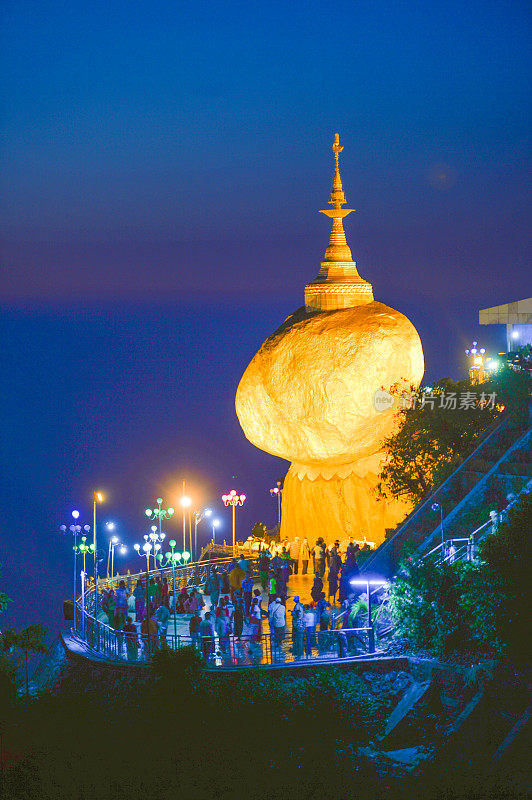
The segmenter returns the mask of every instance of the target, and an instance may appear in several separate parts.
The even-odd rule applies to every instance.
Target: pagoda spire
[[[344,148],[339,143],[339,134],[336,133],[332,147],[335,160],[335,170],[329,202],[334,208],[320,211],[320,212],[333,219],[330,241],[324,257],[325,261],[352,262],[352,254],[350,248],[348,247],[342,221],[344,217],[351,213],[355,209],[343,209],[341,206],[347,202],[344,194],[339,167],[339,155]]]
[[[335,169],[329,203],[333,208],[319,211],[332,219],[332,227],[329,244],[325,252],[324,259],[320,266],[320,271],[316,279],[305,287],[305,303],[307,307],[323,310],[333,310],[373,302],[372,285],[360,277],[347,242],[342,220],[355,209],[342,208],[346,203],[339,167],[339,155],[344,149],[339,140],[339,134],[335,133],[332,147],[335,161]]]

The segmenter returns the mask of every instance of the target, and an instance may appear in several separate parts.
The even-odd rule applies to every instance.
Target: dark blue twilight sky
[[[74,504],[89,514],[92,487],[103,487],[110,494],[102,519],[115,518],[130,543],[144,533],[143,508],[159,494],[174,503],[183,476],[194,482],[198,502],[210,503],[233,486],[250,496],[239,518],[242,532],[258,518],[273,524],[276,510],[267,491],[286,465],[246,443],[233,410],[234,391],[241,373],[261,342],[303,299],[303,285],[315,275],[328,239],[329,223],[316,212],[326,205],[332,176],[331,137],[339,130],[343,144],[342,173],[349,205],[357,209],[345,225],[361,274],[373,283],[376,298],[407,313],[420,331],[426,355],[428,379],[464,372],[463,349],[474,338],[497,350],[504,345],[504,329],[479,329],[477,309],[530,295],[528,193],[530,113],[530,17],[525,2],[300,2],[291,8],[285,2],[30,2],[6,0],[2,7],[0,54],[1,107],[2,270],[1,373],[2,377],[1,582],[15,601],[1,622],[29,623],[38,615],[54,629],[60,624],[59,601],[70,589],[70,544],[56,532]]]

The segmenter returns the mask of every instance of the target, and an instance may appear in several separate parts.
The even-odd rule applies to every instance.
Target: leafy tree
[[[33,624],[17,632],[11,628],[6,629],[3,633],[2,640],[2,645],[4,652],[9,652],[15,649],[20,651],[20,657],[24,664],[25,676],[26,694],[29,695],[29,680],[28,659],[29,653],[44,653],[48,650],[44,642],[47,632],[45,628],[39,624]],[[15,666],[20,668],[20,663]]]
[[[254,538],[260,539],[264,539],[267,531],[267,527],[265,523],[259,522],[256,522],[252,529],[251,534]]]
[[[512,414],[517,423],[522,427],[527,425],[530,400],[530,393],[532,386],[532,378],[523,370],[514,370],[505,365],[502,369],[498,370],[491,380],[481,386],[486,393],[496,392],[498,407],[504,407],[506,413]]]
[[[379,494],[383,497],[408,496],[415,504],[429,494],[450,475],[472,448],[480,435],[501,412],[496,408],[490,408],[488,403],[481,403],[482,395],[495,390],[491,384],[473,387],[467,381],[455,382],[448,378],[442,378],[432,390],[433,402],[427,394],[425,404],[418,400],[413,407],[399,410],[399,427],[395,434],[385,440],[383,444],[386,459],[380,474]],[[460,409],[460,396],[466,392],[474,399],[474,403]],[[456,408],[445,406],[446,401],[453,393],[456,400]]]
[[[8,603],[12,601],[11,600],[4,592],[0,590],[0,613],[2,613],[6,610]]]

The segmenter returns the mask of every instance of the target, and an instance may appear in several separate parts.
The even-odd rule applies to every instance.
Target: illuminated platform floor
[[[265,652],[271,648],[271,643],[262,639],[262,647],[255,647],[249,648],[249,641],[245,643],[241,653],[236,652],[240,645],[233,641],[228,659],[219,653],[217,638],[216,650],[218,654],[214,660],[217,666],[242,666],[252,663],[275,663],[280,664],[293,661],[291,626],[292,619],[290,612],[294,605],[292,597],[298,595],[303,604],[311,602],[310,592],[313,582],[313,574],[300,574],[290,576],[288,588],[286,634],[282,646],[276,649],[274,654]],[[175,646],[175,639],[179,636],[188,637],[191,614],[179,614],[175,617],[170,618],[167,633],[169,647]],[[337,657],[336,647],[319,653],[315,644],[313,650],[312,661],[321,660],[328,662]],[[262,634],[268,635],[270,631],[267,617],[263,617],[262,624]],[[268,603],[268,594],[262,590],[262,605],[263,613],[267,611]],[[252,634],[252,630],[244,623],[242,634],[243,641]],[[205,607],[204,612],[210,610],[210,599],[208,595],[204,595]],[[260,581],[256,578],[253,588],[261,588]],[[140,624],[135,622],[135,614],[130,612],[130,616],[139,629]],[[337,604],[336,611],[340,610]]]
[[[303,604],[311,602],[311,598],[310,593],[313,582],[313,574],[302,575],[301,573],[297,575],[291,575],[288,586],[287,613],[287,631],[291,631],[291,616],[290,612],[294,605],[292,598],[298,595]],[[175,618],[171,617],[169,622],[168,631],[168,635],[174,635],[189,636],[189,623],[191,616],[190,614],[178,614]],[[262,590],[262,606],[263,612],[266,612],[268,607],[268,594]],[[210,610],[210,599],[208,595],[204,595],[205,607],[204,612]],[[269,633],[268,618],[263,618],[263,633]],[[262,589],[259,579],[255,577],[254,589],[258,588]],[[135,613],[130,611],[129,614],[133,622],[136,622]],[[245,624],[243,634],[246,635],[250,632]],[[327,596],[327,587],[326,583],[324,589]]]

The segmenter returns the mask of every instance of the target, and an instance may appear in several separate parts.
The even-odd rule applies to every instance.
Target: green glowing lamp
[[[171,548],[175,548],[176,546],[176,540],[173,539],[169,541],[169,545]]]

